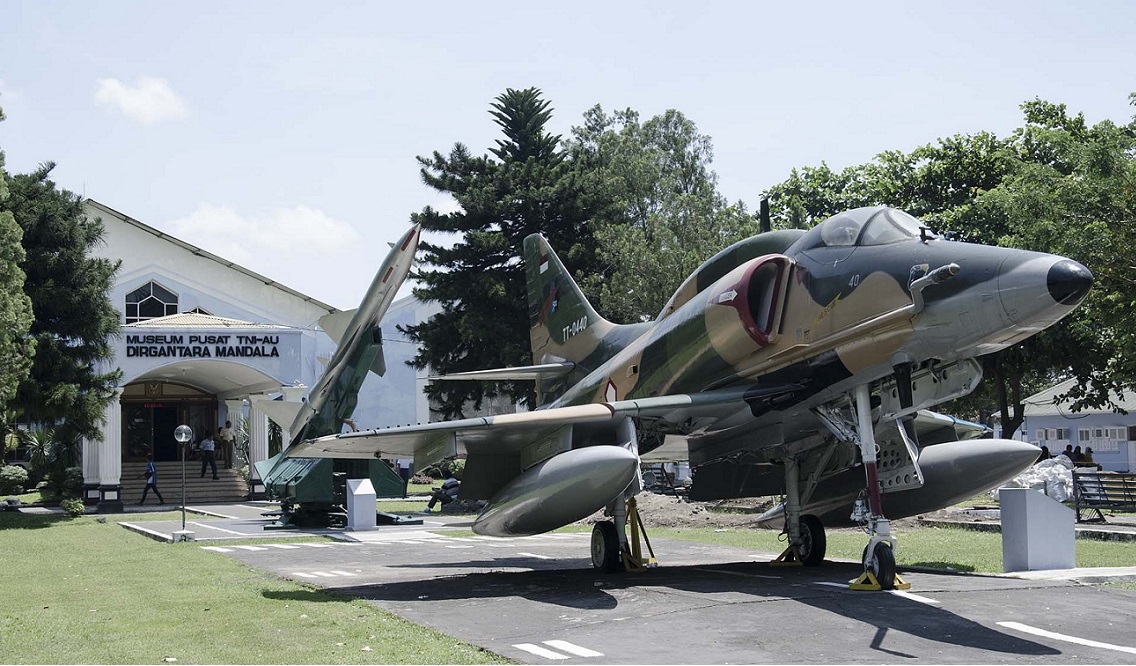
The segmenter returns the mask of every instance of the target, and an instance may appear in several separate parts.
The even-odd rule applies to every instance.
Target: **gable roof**
[[[289,329],[290,327],[274,324],[256,323],[193,312],[187,312],[162,317],[158,317],[130,324],[125,324],[122,328],[200,328]]]
[[[337,308],[288,287],[260,274],[161,231],[132,218],[93,199],[84,199],[84,203],[115,217],[134,227],[184,249],[192,254],[215,262],[227,268],[242,273],[259,281],[268,286],[274,287],[298,299],[312,304],[328,313],[340,312]]]
[[[1023,401],[1025,416],[1043,416],[1066,415],[1070,412],[1071,401],[1055,402],[1056,398],[1068,392],[1076,383],[1076,379],[1070,379],[1030,396]],[[1122,396],[1114,392],[1109,397],[1119,406],[1130,413],[1136,411],[1136,393],[1130,392]],[[1090,408],[1081,410],[1080,414],[1103,413],[1113,413],[1113,409],[1105,408]]]

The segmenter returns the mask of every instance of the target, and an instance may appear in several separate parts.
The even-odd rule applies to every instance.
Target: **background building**
[[[1067,445],[1080,446],[1082,451],[1091,446],[1094,460],[1106,471],[1127,472],[1136,469],[1136,396],[1112,394],[1112,399],[1126,411],[1126,415],[1107,410],[1090,409],[1072,413],[1067,404],[1054,402],[1056,397],[1066,393],[1073,387],[1075,380],[1068,380],[1024,400],[1025,418],[1020,433],[1022,439],[1040,446],[1047,446],[1053,455],[1059,454]]]
[[[301,401],[323,369],[320,358],[330,358],[336,346],[318,326],[319,318],[337,309],[214,254],[173,237],[95,201],[86,200],[87,215],[103,220],[106,243],[96,254],[122,262],[109,298],[122,314],[122,335],[113,342],[115,357],[112,363],[124,372],[115,397],[108,405],[102,441],[83,442],[84,497],[106,511],[118,510],[123,500],[132,501],[133,485],[141,492],[139,467],[149,453],[168,469],[179,467],[182,453],[172,435],[178,424],[190,424],[198,442],[229,420],[239,427],[246,422],[252,462],[269,457],[268,419],[256,405],[266,400]],[[394,327],[428,318],[435,310],[408,297],[393,304],[382,324],[388,371],[385,377],[370,376],[364,385],[354,419],[360,429],[428,421],[429,410],[421,389],[423,381],[406,363],[416,350]],[[244,495],[246,488],[235,469],[222,472],[222,481],[197,492],[197,498],[223,499],[226,494]],[[219,466],[224,467],[226,453],[218,447]],[[197,479],[197,468],[190,468],[189,477]],[[261,490],[253,478],[253,492]]]

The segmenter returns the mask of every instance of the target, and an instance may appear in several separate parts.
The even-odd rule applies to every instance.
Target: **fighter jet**
[[[353,478],[364,476],[371,478],[376,488],[380,487],[380,479],[394,475],[386,465],[375,459],[358,464],[333,463],[325,457],[305,458],[292,453],[292,445],[321,436],[339,433],[346,424],[353,424],[352,417],[358,401],[358,393],[369,372],[382,376],[386,370],[380,323],[411,269],[421,230],[419,225],[413,225],[391,248],[357,309],[333,313],[320,318],[320,326],[338,345],[320,378],[309,392],[304,402],[263,401],[257,407],[285,429],[290,439],[283,453],[255,464],[269,497],[283,501],[284,515],[278,525],[326,522],[328,514],[341,510],[336,501],[332,478],[336,467]]]
[[[979,356],[1001,350],[1057,322],[1083,301],[1094,279],[1077,261],[1042,253],[958,242],[941,237],[915,217],[894,208],[870,207],[841,212],[810,229],[767,231],[732,245],[705,262],[680,287],[653,321],[619,326],[596,313],[544,237],[533,234],[524,243],[533,366],[465,373],[449,379],[494,380],[532,378],[538,382],[539,408],[529,412],[319,437],[294,444],[286,455],[343,457],[414,456],[418,467],[463,454],[467,459],[460,497],[488,501],[472,528],[482,535],[521,536],[553,530],[603,509],[612,518],[594,525],[591,562],[598,570],[613,571],[644,564],[627,530],[636,531],[635,495],[641,491],[640,462],[651,450],[679,437],[692,470],[691,500],[784,494],[783,520],[789,546],[781,561],[806,565],[821,564],[825,550],[824,523],[855,521],[871,535],[864,553],[865,576],[883,590],[895,586],[894,538],[887,519],[941,508],[1009,480],[1035,460],[1038,451],[1029,443],[1000,439],[972,439],[976,431],[926,409],[972,391],[982,378]]]

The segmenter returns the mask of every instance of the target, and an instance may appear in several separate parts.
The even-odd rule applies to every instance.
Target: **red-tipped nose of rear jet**
[[[1074,306],[1080,303],[1085,297],[1093,284],[1094,278],[1092,274],[1084,265],[1072,260],[1064,259],[1054,264],[1048,271],[1047,280],[1048,291],[1054,300],[1058,303],[1069,306]]]

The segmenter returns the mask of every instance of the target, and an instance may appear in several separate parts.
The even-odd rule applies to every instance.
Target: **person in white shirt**
[[[218,431],[217,438],[222,447],[226,468],[232,468],[234,459],[234,435],[231,421],[227,420],[224,426]]]

